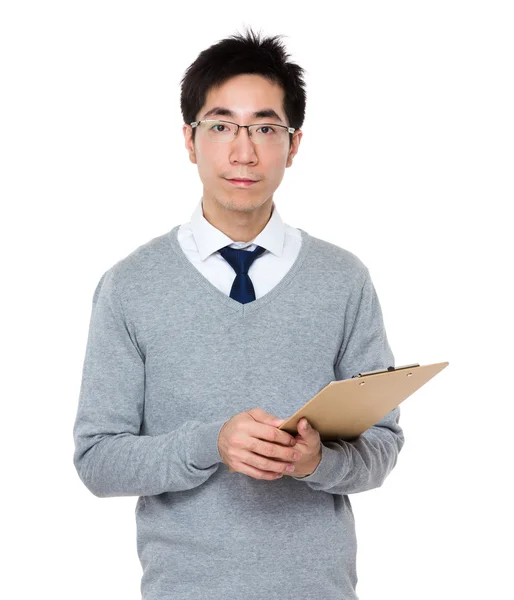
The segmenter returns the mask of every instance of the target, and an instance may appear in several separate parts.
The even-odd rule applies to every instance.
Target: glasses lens
[[[209,120],[201,123],[201,125],[205,130],[209,140],[215,142],[224,142],[231,141],[235,136],[237,130],[237,126],[231,123],[221,121]]]
[[[268,145],[274,145],[283,143],[287,138],[288,134],[287,130],[283,127],[271,124],[260,124],[250,126],[250,132],[252,141],[257,144]]]

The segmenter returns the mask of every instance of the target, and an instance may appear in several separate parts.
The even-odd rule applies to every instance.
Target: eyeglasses
[[[284,142],[287,138],[289,133],[291,134],[295,132],[295,128],[269,123],[263,123],[247,125],[239,125],[232,122],[221,120],[202,120],[190,123],[193,128],[201,128],[205,133],[208,140],[214,142],[229,142],[235,139],[238,133],[240,128],[246,128],[251,141],[257,144],[266,146],[280,144]]]

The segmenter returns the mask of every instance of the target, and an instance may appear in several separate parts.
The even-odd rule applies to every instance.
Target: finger
[[[301,419],[298,424],[298,429],[301,435],[305,436],[309,436],[318,432],[312,426],[306,419]]]
[[[300,459],[302,455],[296,448],[292,448],[254,438],[251,438],[251,441],[245,449],[258,455],[278,461],[289,462],[294,462]]]
[[[248,464],[240,462],[239,465],[236,465],[238,471],[231,471],[234,472],[239,472],[246,475],[256,479],[271,480],[280,479],[284,474],[274,471],[268,471],[259,469],[252,466]]]
[[[280,419],[274,415],[267,412],[260,408],[255,408],[247,411],[250,416],[259,422],[277,427],[281,425],[286,420]]]
[[[250,466],[260,471],[279,473],[290,473],[294,471],[294,464],[290,462],[284,462],[272,459],[268,459],[267,457],[248,451],[244,451],[242,454],[241,462],[248,466]]]
[[[295,437],[288,433],[271,426],[256,422],[250,424],[247,431],[249,436],[268,441],[285,446],[294,446],[296,443]]]

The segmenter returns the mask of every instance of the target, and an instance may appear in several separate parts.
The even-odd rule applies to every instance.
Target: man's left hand
[[[298,423],[298,433],[295,437],[296,441],[294,448],[301,454],[301,458],[293,463],[296,469],[288,475],[295,477],[305,477],[313,473],[321,461],[322,455],[321,442],[319,432],[311,426],[304,417]],[[285,475],[289,474],[286,471]]]

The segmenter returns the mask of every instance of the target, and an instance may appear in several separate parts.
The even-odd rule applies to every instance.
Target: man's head
[[[272,201],[273,194],[283,179],[285,168],[291,166],[302,136],[300,129],[304,120],[306,99],[303,69],[290,62],[278,36],[262,39],[249,29],[246,36],[235,35],[223,40],[203,51],[185,72],[181,90],[181,108],[185,124],[183,128],[185,143],[191,161],[197,165],[204,189],[204,201],[215,202],[228,210],[252,211]],[[236,136],[226,134],[236,129],[230,124],[214,124],[212,120],[229,121],[240,125],[263,124],[284,126],[253,129],[251,138],[248,129],[240,128]],[[256,182],[248,186],[229,182],[234,178],[248,178]],[[210,120],[192,128],[191,122]],[[288,133],[287,127],[295,128],[294,133]]]

